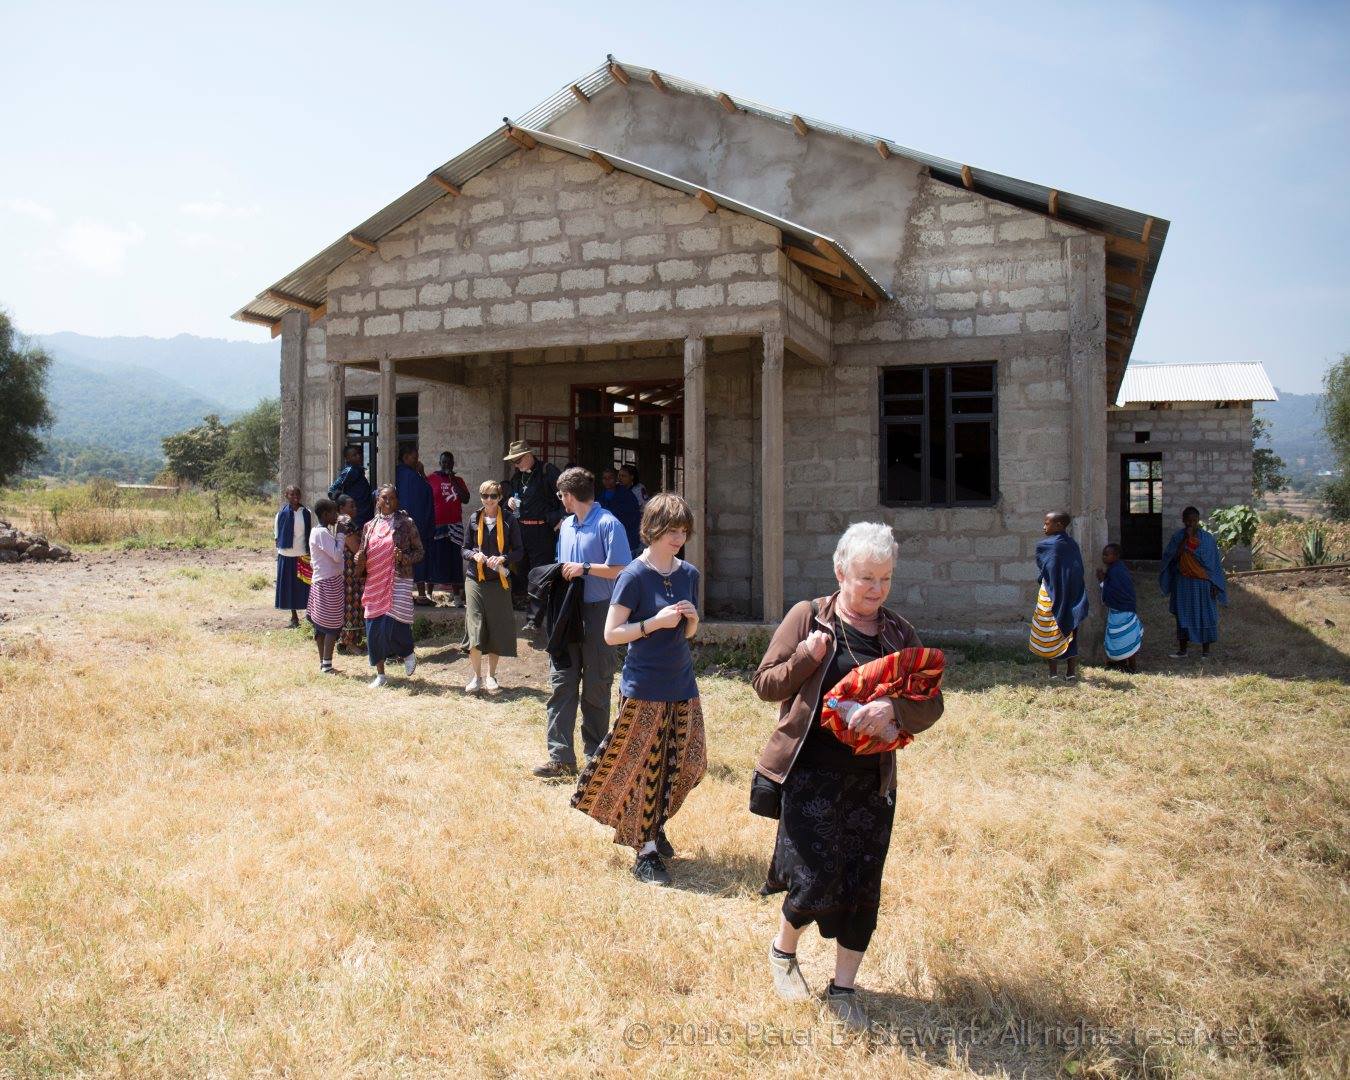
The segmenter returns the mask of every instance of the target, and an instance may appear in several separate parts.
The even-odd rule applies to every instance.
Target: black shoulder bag
[[[781,814],[782,784],[771,779],[755,769],[752,773],[749,802],[749,810],[754,814],[776,820],[780,818]],[[813,626],[817,613],[816,600],[812,600],[810,607]]]

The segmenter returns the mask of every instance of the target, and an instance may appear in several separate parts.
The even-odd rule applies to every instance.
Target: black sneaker
[[[632,871],[635,878],[640,881],[645,883],[663,886],[669,886],[672,880],[659,854],[650,853],[638,856]]]
[[[675,851],[662,828],[658,833],[656,840],[657,852],[663,859],[670,859],[674,857]]]

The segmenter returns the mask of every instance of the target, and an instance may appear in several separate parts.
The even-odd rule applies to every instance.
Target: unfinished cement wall
[[[1128,454],[1157,452],[1162,454],[1163,540],[1179,527],[1181,510],[1193,504],[1205,515],[1216,509],[1252,502],[1252,407],[1249,402],[1218,409],[1211,403],[1177,403],[1158,410],[1144,405],[1110,409],[1107,419],[1109,468],[1108,505],[1112,539],[1119,539],[1121,520],[1121,457]],[[1137,442],[1136,433],[1147,433],[1148,442]]]

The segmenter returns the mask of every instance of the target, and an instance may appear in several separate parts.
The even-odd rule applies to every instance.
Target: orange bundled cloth
[[[946,657],[941,650],[923,647],[910,647],[888,654],[854,669],[825,694],[821,715],[822,725],[858,755],[886,752],[901,749],[913,741],[913,735],[902,731],[894,741],[885,742],[849,729],[847,719],[858,706],[883,698],[902,698],[914,701],[928,701],[939,694]]]

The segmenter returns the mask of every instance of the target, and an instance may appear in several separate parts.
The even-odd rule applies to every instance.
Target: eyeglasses
[[[483,501],[499,501],[501,497],[499,494],[483,494],[481,497]]]

